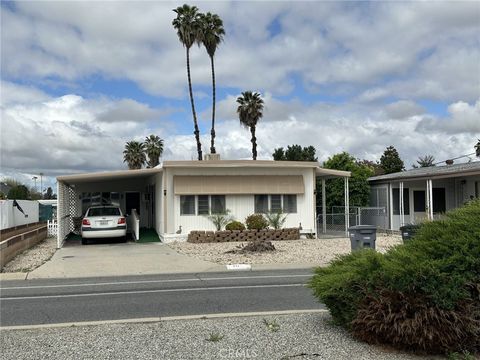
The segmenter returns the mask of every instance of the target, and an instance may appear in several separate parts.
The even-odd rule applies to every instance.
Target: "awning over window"
[[[224,195],[229,194],[304,194],[304,189],[303,176],[277,175],[266,175],[264,176],[255,175],[251,176],[174,176],[174,191],[176,195],[204,195],[209,194],[211,195],[220,194]]]

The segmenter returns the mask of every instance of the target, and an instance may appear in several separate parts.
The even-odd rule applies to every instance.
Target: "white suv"
[[[121,210],[118,206],[113,206],[93,206],[88,209],[82,221],[81,229],[82,243],[83,245],[87,244],[87,239],[92,238],[110,238],[121,237],[126,240],[127,228],[126,219]]]

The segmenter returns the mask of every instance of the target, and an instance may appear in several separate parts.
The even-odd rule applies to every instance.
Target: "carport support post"
[[[402,180],[399,184],[399,190],[400,204],[399,208],[400,216],[400,222],[401,226],[405,225],[404,218],[404,193],[403,195],[404,184]]]
[[[426,207],[427,213],[427,217],[429,220],[433,220],[433,196],[432,181],[431,179],[427,179],[426,184],[426,203],[427,201]]]
[[[344,200],[345,208],[345,232],[347,237],[348,237],[349,219],[349,182],[348,177],[344,177],[344,192],[345,202]]]
[[[322,178],[322,221],[322,226],[323,232],[325,235],[326,231],[326,182],[324,178]]]

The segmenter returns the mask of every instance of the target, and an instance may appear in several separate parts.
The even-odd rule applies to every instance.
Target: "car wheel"
[[[88,240],[86,238],[82,238],[81,240],[81,244],[83,245],[87,245],[88,244]]]

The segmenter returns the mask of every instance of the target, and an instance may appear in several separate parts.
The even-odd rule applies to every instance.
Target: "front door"
[[[126,204],[126,214],[131,215],[131,213],[132,209],[136,209],[138,215],[140,215],[140,193],[138,192],[127,192],[125,196]]]

